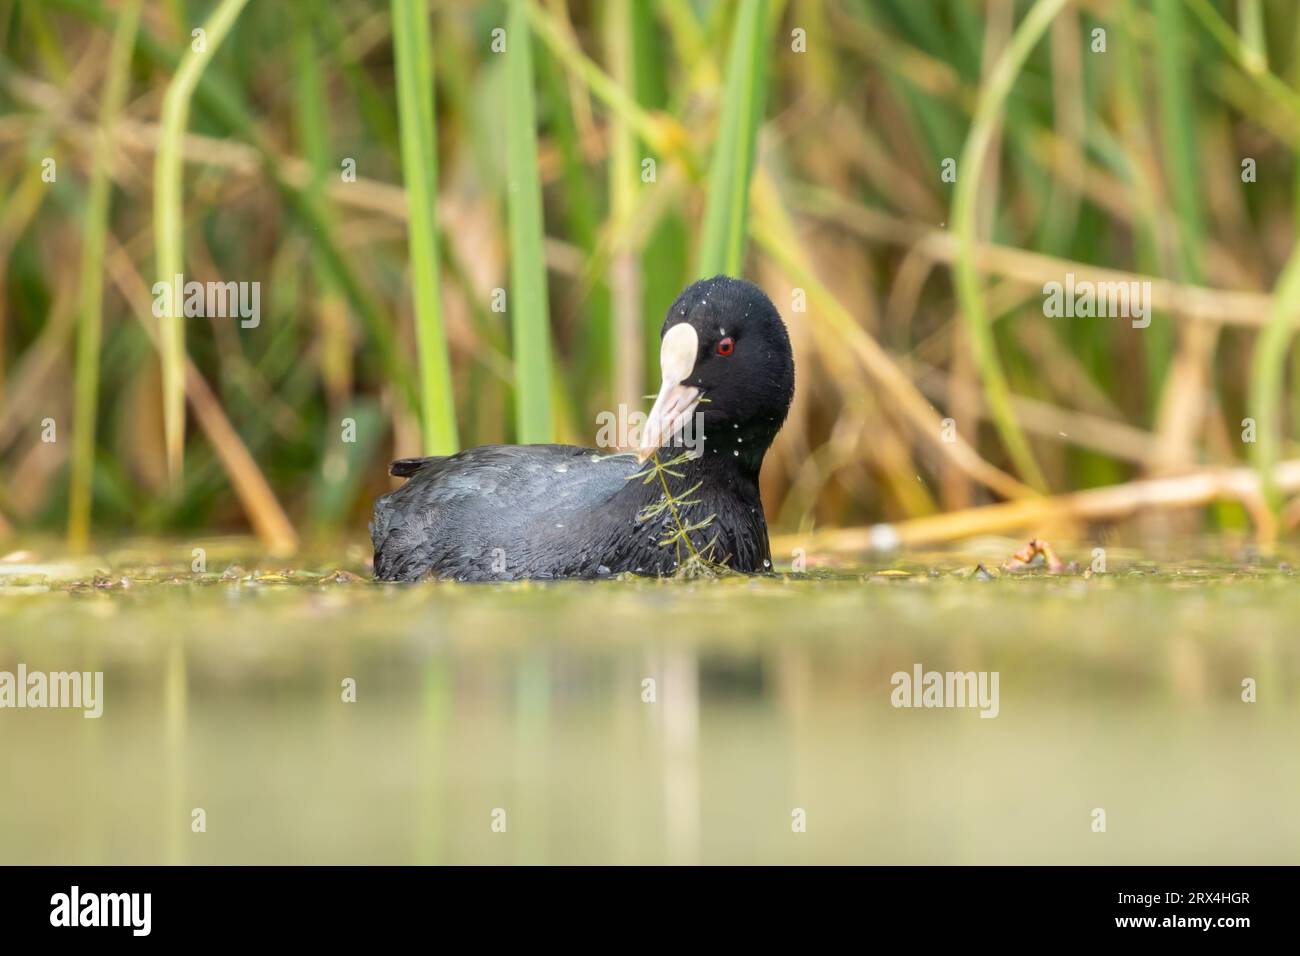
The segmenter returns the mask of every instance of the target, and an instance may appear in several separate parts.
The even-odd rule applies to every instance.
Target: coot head
[[[759,288],[746,280],[718,276],[696,282],[683,291],[668,311],[661,333],[661,387],[644,427],[640,453],[643,461],[662,446],[671,444],[699,412],[706,455],[731,454],[756,470],[789,411],[794,389],[794,364],[788,335],[777,309]]]

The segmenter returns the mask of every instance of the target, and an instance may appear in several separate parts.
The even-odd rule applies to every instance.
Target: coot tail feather
[[[410,477],[427,464],[440,460],[443,456],[427,456],[425,457],[418,457],[398,459],[392,462],[389,469],[389,475],[396,477]]]

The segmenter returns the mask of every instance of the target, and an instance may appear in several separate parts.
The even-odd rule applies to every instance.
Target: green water
[[[719,581],[387,586],[330,572],[366,574],[360,550],[340,562],[226,571],[239,556],[211,547],[207,574],[192,574],[189,550],[126,549],[79,564],[17,559],[0,565],[0,670],[103,670],[103,717],[86,720],[78,710],[0,709],[0,863],[697,862],[1300,863],[1300,575],[1275,560],[1156,561],[1113,550],[1106,575],[1053,577],[1040,573],[983,580],[969,573],[981,554],[949,554],[807,575]],[[924,670],[998,672],[999,715],[985,720],[973,709],[893,708],[891,674]],[[1242,680],[1256,681],[1258,702],[1242,702]],[[356,702],[342,700],[344,679],[356,680]],[[1106,832],[1093,832],[1094,809],[1104,809]],[[203,809],[206,831],[192,831],[194,809]]]

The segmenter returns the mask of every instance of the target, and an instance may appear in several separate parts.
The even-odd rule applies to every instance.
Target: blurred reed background
[[[668,304],[690,279],[722,271],[751,277],[769,293],[792,329],[799,372],[796,404],[764,471],[764,499],[775,530],[850,529],[822,540],[854,549],[883,542],[867,525],[892,523],[883,543],[933,543],[970,532],[1114,518],[1167,506],[1181,530],[1254,528],[1265,542],[1296,523],[1299,356],[1291,341],[1300,288],[1292,235],[1300,209],[1300,8],[1281,0],[691,2],[247,0],[0,0],[0,536],[65,532],[75,549],[101,536],[251,529],[272,551],[361,533],[391,458],[492,442],[594,442],[597,411],[646,404],[657,377],[657,333]],[[1045,318],[1043,284],[1151,277],[1154,318],[1146,329],[1124,320]],[[177,272],[199,282],[261,282],[261,320],[255,329],[228,318],[154,319],[152,283]],[[1243,441],[1244,418],[1254,419],[1258,441]]]

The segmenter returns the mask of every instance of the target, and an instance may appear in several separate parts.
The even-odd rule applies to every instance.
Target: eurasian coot
[[[794,386],[793,360],[787,332],[775,307],[761,290],[747,281],[720,276],[690,285],[671,306],[661,330],[662,385],[642,431],[639,451],[620,452],[559,445],[482,446],[449,456],[394,461],[391,474],[409,478],[404,486],[376,500],[371,528],[376,579],[411,582],[428,578],[481,581],[533,578],[595,578],[627,571],[645,575],[672,575],[684,558],[680,532],[685,529],[694,551],[739,572],[758,572],[771,567],[768,534],[758,488],[760,466],[790,407]],[[665,485],[673,495],[674,507],[665,507]]]

